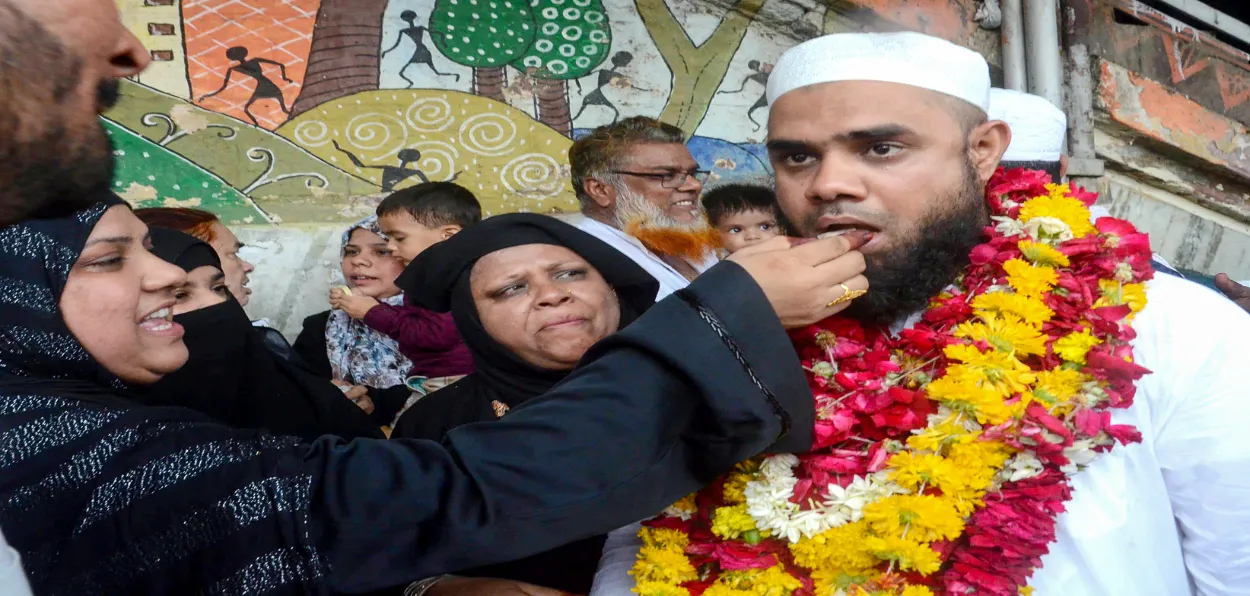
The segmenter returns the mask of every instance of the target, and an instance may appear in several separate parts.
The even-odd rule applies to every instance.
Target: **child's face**
[[[761,211],[747,211],[722,217],[716,226],[720,234],[724,246],[729,253],[733,253],[743,248],[764,242],[779,234],[777,219],[772,213]]]
[[[459,230],[459,226],[445,226],[438,228],[430,228],[418,222],[411,214],[402,211],[378,217],[379,226],[388,239],[388,247],[402,264],[406,266],[419,255],[433,245],[446,239]]]

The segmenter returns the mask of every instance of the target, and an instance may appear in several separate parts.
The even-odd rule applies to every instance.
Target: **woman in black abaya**
[[[475,373],[417,402],[400,419],[392,437],[440,440],[450,429],[473,422],[495,420],[549,390],[568,375],[573,365],[594,343],[634,321],[654,304],[659,284],[632,260],[598,239],[552,217],[530,214],[505,214],[488,219],[429,249],[420,266],[400,279],[416,303],[439,312],[450,311],[474,359]],[[457,575],[513,580],[579,594],[589,592],[605,537],[598,536],[517,561],[461,572]],[[483,584],[477,593],[490,593],[491,585]],[[428,594],[436,596],[443,586],[436,586]]]
[[[384,438],[379,425],[334,385],[277,356],[265,347],[242,308],[225,288],[218,258],[210,246],[183,232],[161,228],[151,228],[152,253],[187,272],[188,281],[175,291],[174,321],[185,329],[184,341],[190,353],[188,363],[138,394],[140,401],[146,405],[176,406],[194,409],[232,427],[262,429],[311,441],[325,434],[347,438]]]
[[[813,412],[804,377],[781,325],[766,316],[771,302],[742,266],[714,268],[688,288],[686,299],[662,300],[634,325],[599,343],[578,369],[557,386],[494,423],[465,425],[448,433],[443,442],[325,438],[312,442],[229,428],[186,408],[146,407],[136,401],[136,392],[184,366],[188,353],[170,309],[186,274],[146,250],[147,228],[116,197],[106,196],[93,206],[62,218],[29,220],[0,230],[0,527],[25,564],[35,594],[291,594],[358,593],[541,552],[647,517],[766,448],[792,452],[810,444]],[[774,279],[770,292],[805,292]],[[827,313],[821,305],[802,311],[805,318]],[[680,339],[656,341],[662,332]]]

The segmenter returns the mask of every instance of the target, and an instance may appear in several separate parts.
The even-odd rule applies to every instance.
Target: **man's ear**
[[[1003,155],[1011,142],[1011,132],[1009,127],[1005,122],[997,120],[990,120],[974,128],[968,137],[968,145],[971,159],[973,166],[977,171],[982,183],[987,183],[994,173]]]
[[[583,191],[599,207],[605,209],[610,209],[614,206],[616,199],[616,189],[611,185],[597,179],[591,178],[586,178],[583,183]]]
[[[450,225],[446,225],[441,228],[442,239],[446,240],[460,231],[464,228],[458,225],[452,224]]]

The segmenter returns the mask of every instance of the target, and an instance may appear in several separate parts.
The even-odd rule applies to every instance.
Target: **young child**
[[[449,313],[436,313],[411,304],[406,297],[402,307],[377,303],[370,298],[350,295],[337,288],[331,292],[331,306],[345,310],[349,315],[364,310],[362,321],[370,327],[395,339],[401,352],[413,363],[409,385],[416,392],[426,394],[446,386],[473,371],[472,358],[463,342]],[[383,200],[377,208],[378,224],[395,258],[405,267],[427,248],[450,237],[459,231],[481,221],[481,205],[469,190],[450,182],[430,182],[395,192]]]
[[[784,232],[775,194],[772,189],[757,185],[736,183],[719,186],[703,194],[702,203],[710,223],[719,231],[726,252],[731,254],[743,248],[764,242]]]

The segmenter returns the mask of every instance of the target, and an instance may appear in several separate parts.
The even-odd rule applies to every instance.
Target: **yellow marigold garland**
[[[1147,372],[1131,364],[1128,323],[1146,305],[1144,283],[1151,275],[1148,242],[1127,223],[1108,219],[1090,223],[1091,194],[1047,182],[1040,172],[1000,172],[987,192],[996,227],[956,286],[936,297],[923,322],[896,338],[837,317],[794,335],[817,401],[817,445],[805,456],[779,455],[742,464],[715,485],[673,506],[642,530],[644,545],[632,572],[641,596],[932,596],[972,592],[1002,596],[1027,595],[1032,562],[969,544],[968,538],[1007,541],[1000,531],[1015,500],[1027,497],[1042,505],[1068,498],[1067,475],[1079,469],[1062,454],[1084,440],[1104,446],[1137,438],[1130,427],[1076,425],[1078,415],[1131,404],[1133,384],[1111,382],[1107,370],[1135,379]],[[1054,516],[1047,518],[1052,534],[1013,544],[1013,551],[1044,552],[1053,535]],[[966,574],[964,556],[993,562],[999,574]],[[1029,428],[1045,428],[1051,434],[1020,440]],[[1054,444],[1039,445],[1037,437],[1057,437]]]

